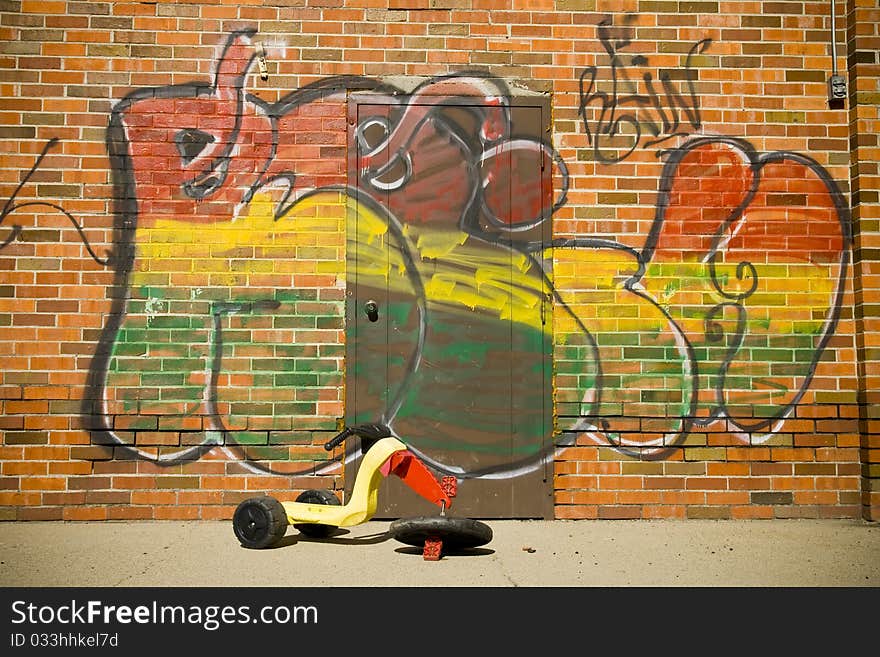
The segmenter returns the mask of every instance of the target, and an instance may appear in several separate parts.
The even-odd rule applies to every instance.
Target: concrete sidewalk
[[[670,587],[880,587],[880,524],[849,520],[659,521],[572,521],[488,520],[494,535],[491,543],[462,554],[445,555],[439,562],[424,561],[420,550],[398,542],[387,533],[389,521],[374,521],[340,531],[330,539],[307,539],[291,527],[279,547],[268,550],[244,550],[233,535],[231,522],[54,522],[0,523],[0,585],[7,587],[67,586],[138,587],[243,586],[320,587],[465,586],[494,587],[625,587],[629,586]]]

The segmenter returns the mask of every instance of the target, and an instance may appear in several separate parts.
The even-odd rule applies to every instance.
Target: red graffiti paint
[[[662,230],[657,238],[656,257],[665,260],[674,257],[701,261],[714,249],[724,251],[726,261],[751,254],[756,262],[801,262],[826,263],[839,261],[844,242],[836,194],[814,165],[793,154],[778,152],[759,157],[735,142],[718,140],[707,142],[686,152],[670,173],[667,206],[661,209]]]

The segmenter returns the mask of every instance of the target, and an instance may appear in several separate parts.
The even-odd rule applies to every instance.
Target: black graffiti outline
[[[718,380],[714,391],[716,405],[710,409],[708,418],[695,418],[695,424],[702,426],[707,426],[719,419],[730,416],[723,402],[723,392],[728,371],[733,360],[739,351],[744,341],[748,314],[745,308],[740,301],[717,303],[706,315],[704,319],[704,327],[707,343],[721,343],[725,337],[724,329],[720,322],[716,320],[716,316],[723,313],[725,309],[730,308],[736,312],[736,328],[732,335],[723,360],[719,367]]]
[[[106,266],[112,265],[113,253],[110,249],[106,250],[106,258],[101,258],[96,254],[87,237],[82,226],[74,216],[60,205],[46,201],[30,201],[15,203],[16,199],[21,190],[29,181],[39,167],[49,150],[60,142],[56,136],[46,142],[35,162],[5,203],[0,213],[0,225],[2,225],[6,218],[16,211],[28,207],[47,207],[63,214],[73,226],[91,258],[99,265]],[[12,243],[23,232],[23,226],[14,223],[10,228],[11,232],[0,245],[1,250]]]
[[[686,439],[692,430],[699,398],[697,363],[694,348],[679,325],[657,301],[637,286],[646,271],[647,262],[637,250],[614,240],[599,238],[560,238],[543,245],[533,243],[517,244],[513,243],[497,244],[525,254],[534,265],[544,284],[560,309],[571,317],[588,342],[588,348],[592,353],[595,387],[588,413],[580,415],[580,420],[590,425],[581,429],[564,433],[560,439],[544,445],[534,453],[512,462],[467,470],[441,462],[411,445],[407,446],[429,465],[442,474],[455,476],[461,479],[484,479],[516,477],[551,461],[557,449],[574,444],[577,434],[585,430],[600,429],[612,448],[625,455],[646,460],[660,460],[672,454]],[[690,393],[688,399],[688,412],[680,416],[678,429],[664,436],[662,446],[642,446],[625,443],[608,431],[608,422],[599,412],[605,390],[603,368],[598,344],[590,330],[564,300],[537,254],[547,248],[596,249],[608,249],[621,251],[633,257],[638,266],[636,272],[622,283],[623,288],[646,301],[660,312],[673,331],[684,340],[683,371],[688,367],[694,367],[689,377],[686,372],[682,376],[690,379]]]

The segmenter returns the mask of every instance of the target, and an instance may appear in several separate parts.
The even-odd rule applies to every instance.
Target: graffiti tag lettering
[[[701,127],[700,108],[695,86],[696,74],[692,67],[693,57],[706,51],[712,43],[711,39],[703,39],[692,45],[686,56],[682,71],[687,89],[684,94],[674,86],[671,70],[660,70],[657,82],[650,71],[644,71],[640,80],[632,78],[631,67],[648,65],[648,59],[641,55],[633,55],[628,66],[622,52],[633,43],[626,28],[615,28],[607,18],[598,25],[599,38],[610,59],[611,92],[598,90],[599,66],[585,67],[579,78],[579,115],[597,161],[608,164],[625,160],[640,144],[644,149],[676,137],[685,137]],[[595,120],[591,120],[591,106],[595,103]],[[644,92],[639,91],[640,82],[644,84]]]

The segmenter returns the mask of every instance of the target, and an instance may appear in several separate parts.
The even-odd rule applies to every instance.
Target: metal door
[[[347,312],[346,423],[384,422],[439,476],[452,473],[458,480],[458,494],[449,513],[460,516],[505,518],[552,517],[552,416],[551,301],[548,293],[551,198],[550,151],[543,144],[550,112],[544,104],[508,99],[501,108],[477,99],[422,100],[417,98],[351,99],[349,109],[349,215],[347,225]],[[434,513],[435,509],[392,476],[382,485],[378,519]],[[358,460],[346,469],[346,488],[351,491]]]

